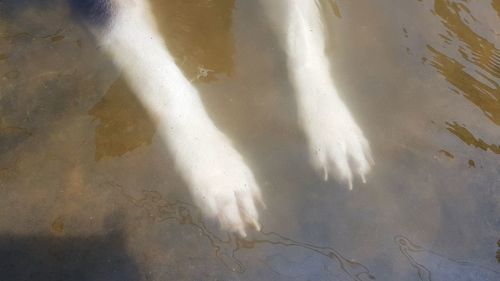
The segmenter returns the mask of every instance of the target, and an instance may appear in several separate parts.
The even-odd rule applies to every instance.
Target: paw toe
[[[237,194],[238,199],[238,203],[240,214],[242,218],[245,223],[246,224],[251,226],[258,230],[261,228],[259,223],[258,222],[258,214],[254,199],[251,194]]]
[[[238,233],[241,237],[246,237],[245,224],[240,214],[239,208],[236,199],[233,194],[233,198],[223,198],[219,200],[218,213],[218,218],[221,224],[221,227],[230,231]]]
[[[366,183],[366,176],[369,172],[373,164],[373,160],[368,142],[360,132],[359,134],[345,135],[341,139],[323,140],[323,144],[315,143],[311,144],[312,158],[313,166],[323,175],[323,179],[328,182],[329,173],[334,173],[340,179],[348,184],[349,189],[353,189],[353,174],[359,175],[363,183]]]

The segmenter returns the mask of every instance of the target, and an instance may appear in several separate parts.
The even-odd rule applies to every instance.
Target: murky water
[[[357,184],[352,192],[336,181],[323,182],[309,166],[306,143],[297,125],[295,107],[282,55],[264,17],[253,1],[154,0],[158,20],[178,63],[203,94],[203,99],[217,125],[231,136],[252,167],[262,187],[269,208],[261,213],[264,229],[244,240],[221,232],[214,223],[200,216],[150,120],[107,57],[101,53],[89,33],[70,19],[67,7],[55,1],[35,1],[29,9],[24,1],[0,1],[0,193],[0,275],[2,280],[434,280],[500,280],[499,245],[500,231],[500,2],[495,0],[331,1],[332,42],[330,48],[336,80],[346,101],[371,142],[377,163],[365,186]]]

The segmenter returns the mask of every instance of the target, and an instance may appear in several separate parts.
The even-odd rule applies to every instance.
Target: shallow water
[[[325,182],[310,168],[305,140],[298,127],[293,97],[286,73],[283,56],[263,16],[252,1],[236,0],[154,1],[160,26],[179,64],[203,94],[203,99],[216,124],[230,135],[251,166],[263,190],[268,208],[260,213],[264,229],[242,240],[220,231],[217,225],[199,214],[147,114],[124,83],[108,57],[102,54],[88,32],[70,19],[67,7],[52,1],[38,1],[29,9],[20,1],[0,1],[0,193],[0,275],[2,280],[416,280],[431,281],[500,280],[500,4],[497,0],[334,1],[331,14],[333,71],[342,95],[370,141],[377,162],[365,185],[356,182],[352,192],[336,181]]]

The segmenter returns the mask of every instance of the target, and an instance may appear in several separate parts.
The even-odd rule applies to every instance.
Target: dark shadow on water
[[[29,280],[50,281],[96,281],[100,280],[113,281],[125,281],[140,280],[138,267],[134,261],[127,253],[124,234],[120,232],[113,232],[105,235],[75,236],[60,237],[48,235],[32,236],[19,236],[7,234],[0,235],[0,279],[7,281]]]

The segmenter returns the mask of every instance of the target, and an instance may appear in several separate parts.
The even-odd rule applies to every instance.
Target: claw
[[[237,231],[240,236],[240,237],[245,238],[247,237],[247,235],[244,229],[244,227],[239,227]]]
[[[350,179],[349,177],[348,182],[349,190],[352,191],[353,189],[353,185],[351,177]]]
[[[252,222],[252,226],[254,227],[256,231],[260,231],[262,228],[260,224],[257,220],[254,219]]]
[[[360,174],[360,176],[362,180],[363,184],[366,184],[366,179],[364,174]]]

